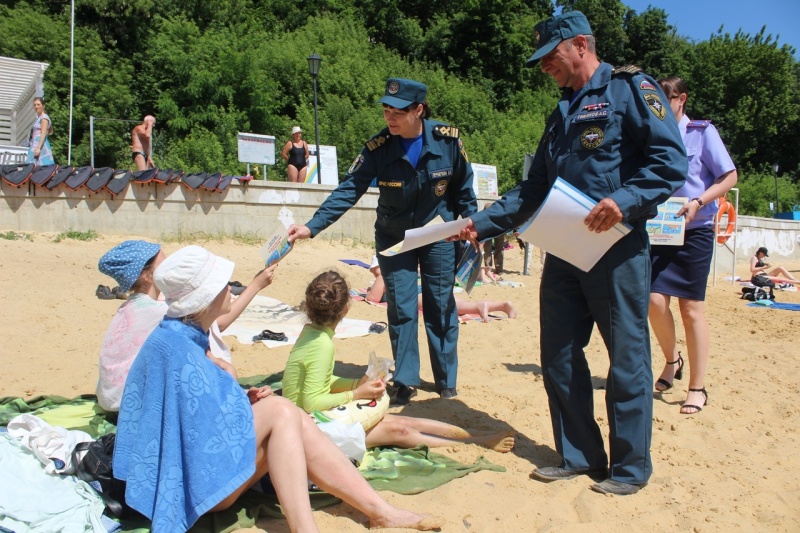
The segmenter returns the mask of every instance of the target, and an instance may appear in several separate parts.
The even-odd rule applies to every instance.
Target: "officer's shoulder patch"
[[[710,119],[707,119],[703,120],[691,120],[687,125],[687,127],[696,128],[700,128],[704,129],[711,125],[711,121]]]
[[[641,68],[635,65],[627,65],[614,68],[611,75],[623,75],[621,74],[634,75],[644,71]]]
[[[434,133],[441,137],[446,137],[459,138],[459,132],[458,128],[451,126],[443,124],[439,124],[432,129]]]
[[[382,131],[365,142],[366,148],[371,152],[375,150],[384,144],[385,144],[390,135],[384,131]]]

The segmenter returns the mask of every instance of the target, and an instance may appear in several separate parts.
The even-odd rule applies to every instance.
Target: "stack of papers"
[[[562,179],[557,178],[546,199],[529,221],[520,230],[520,238],[535,245],[584,271],[588,272],[618,240],[630,232],[630,226],[620,223],[608,230],[600,233],[590,232],[584,221],[590,211],[597,205],[595,201]]]

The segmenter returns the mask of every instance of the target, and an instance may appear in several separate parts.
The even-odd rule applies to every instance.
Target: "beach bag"
[[[769,300],[771,301],[775,299],[774,295],[770,287],[765,288],[763,287],[744,287],[742,290],[742,294],[741,298],[753,302],[763,300]]]
[[[89,483],[96,481],[100,484],[102,490],[99,494],[109,513],[118,518],[134,515],[135,511],[126,505],[124,500],[126,485],[124,481],[116,479],[113,475],[112,465],[115,441],[115,434],[111,433],[102,436],[95,441],[81,443],[76,446],[73,452],[73,463],[75,467],[76,476],[80,479]],[[85,452],[82,459],[77,460],[79,454]]]

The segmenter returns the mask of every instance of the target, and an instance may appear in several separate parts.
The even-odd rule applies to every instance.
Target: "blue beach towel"
[[[205,355],[208,348],[208,334],[177,319],[165,318],[145,342],[134,362],[127,378],[120,409],[113,465],[115,477],[127,481],[125,502],[152,520],[152,529],[155,533],[185,531],[199,518],[248,480],[254,474],[256,450],[252,411],[246,394],[232,377],[213,364]]]
[[[773,309],[787,310],[796,311],[800,311],[800,303],[787,303],[777,302],[771,301],[771,305],[766,306],[761,304],[753,303],[748,304],[749,307],[758,307],[763,308],[767,307]]]

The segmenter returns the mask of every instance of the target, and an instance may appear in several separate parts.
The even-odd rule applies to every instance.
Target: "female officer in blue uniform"
[[[365,147],[353,162],[343,182],[330,195],[307,224],[290,226],[288,232],[290,242],[315,236],[337,220],[358,201],[375,178],[380,192],[375,227],[376,250],[382,251],[401,241],[406,230],[422,227],[438,215],[446,222],[473,215],[478,209],[472,184],[473,174],[455,128],[430,119],[430,109],[426,102],[427,86],[411,79],[391,78],[387,82],[384,96],[380,99],[387,127],[366,142]],[[418,334],[417,271],[419,266],[425,326],[436,390],[444,398],[456,397],[458,321],[453,289],[457,259],[457,243],[443,241],[389,257],[378,254],[378,261],[386,283],[388,324],[395,365],[394,383],[397,391],[391,402],[396,405],[408,404],[420,382]]]

